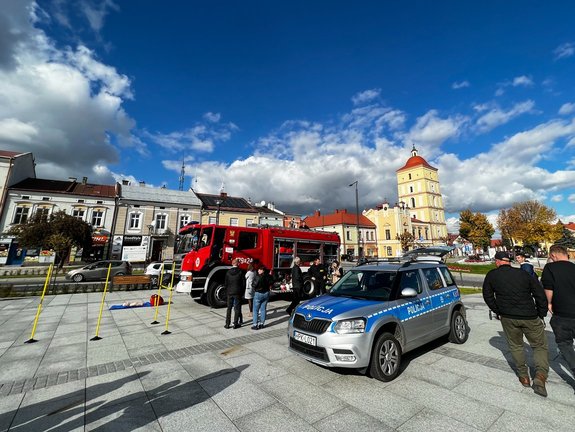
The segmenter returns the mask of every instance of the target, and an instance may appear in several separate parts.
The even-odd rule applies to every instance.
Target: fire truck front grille
[[[321,334],[325,332],[329,328],[331,321],[320,319],[313,319],[309,321],[306,320],[303,315],[299,314],[295,314],[294,321],[293,325],[295,329],[310,333]]]

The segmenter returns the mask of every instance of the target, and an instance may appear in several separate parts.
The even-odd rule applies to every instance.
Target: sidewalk
[[[107,306],[130,300],[147,300],[155,291],[109,293],[99,333],[103,340],[89,341],[95,332],[101,297],[99,293],[71,294],[46,297],[33,344],[24,344],[29,339],[39,297],[0,300],[0,431],[107,431],[344,431],[543,431],[548,430],[573,431],[575,422],[575,383],[558,361],[557,351],[548,326],[552,364],[548,386],[549,397],[545,399],[522,387],[506,361],[509,356],[498,321],[489,321],[487,309],[479,295],[464,296],[471,332],[469,340],[465,345],[438,343],[405,355],[402,374],[392,383],[383,383],[351,371],[325,369],[296,357],[287,350],[285,301],[273,301],[268,306],[269,317],[264,330],[252,331],[247,324],[236,330],[223,328],[225,310],[216,310],[197,304],[186,295],[175,295],[169,325],[170,334],[163,335],[167,306],[160,306],[159,325],[151,325],[155,308],[139,308],[108,311]]]

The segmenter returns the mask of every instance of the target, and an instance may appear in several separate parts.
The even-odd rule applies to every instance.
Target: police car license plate
[[[314,346],[316,346],[317,342],[316,341],[316,337],[311,336],[294,331],[294,339],[301,342]]]

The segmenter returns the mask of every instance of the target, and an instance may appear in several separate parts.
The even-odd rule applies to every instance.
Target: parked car
[[[162,283],[163,285],[168,283],[171,277],[172,269],[172,261],[167,261],[163,263],[161,262],[154,262],[150,264],[146,267],[145,274],[150,276],[150,280],[153,286],[157,286],[158,285],[161,272],[162,264],[164,267],[164,273]]]
[[[454,343],[461,344],[467,341],[469,329],[459,290],[440,254],[426,255],[424,248],[419,254],[412,250],[404,260],[375,262],[352,268],[333,286],[329,293],[300,304],[290,318],[288,329],[289,348],[298,355],[323,366],[354,368],[367,371],[375,378],[384,381],[391,381],[399,374],[402,355],[431,341],[444,337]],[[451,249],[445,247],[445,254]]]
[[[69,271],[66,275],[66,279],[78,282],[93,280],[105,280],[107,276],[110,265],[111,263],[110,275],[110,279],[115,276],[128,275],[132,275],[132,265],[127,261],[109,260],[95,262],[80,268]]]

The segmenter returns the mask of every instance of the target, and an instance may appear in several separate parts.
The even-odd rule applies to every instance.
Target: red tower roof
[[[408,169],[420,166],[424,166],[430,169],[437,171],[437,168],[434,167],[429,164],[428,163],[423,157],[417,155],[417,151],[414,146],[411,152],[412,156],[408,159],[406,163],[403,167],[398,169],[397,172],[407,169]]]

